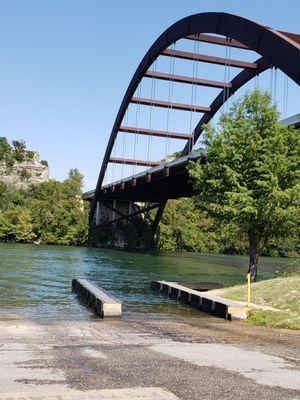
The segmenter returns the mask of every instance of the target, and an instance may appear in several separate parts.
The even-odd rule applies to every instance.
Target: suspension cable
[[[175,57],[172,55],[170,59],[170,73],[171,79],[169,80],[168,97],[168,103],[167,113],[166,130],[168,134],[167,139],[166,137],[165,157],[166,163],[168,154],[169,156],[171,138],[169,133],[170,131],[170,121],[172,110],[173,105],[172,104],[173,98],[174,82],[175,62]],[[176,43],[175,41],[172,45],[172,49],[175,50],[176,48]]]
[[[288,104],[288,82],[289,84],[288,76],[284,74],[284,89],[283,106],[283,116],[285,117],[287,116]]]
[[[196,77],[195,79],[196,73],[196,43],[194,40],[193,64],[192,73],[192,79],[191,98],[191,108],[190,115],[189,132],[191,136],[193,132],[193,130],[192,132],[193,126],[193,116],[194,112],[193,111],[195,87]],[[193,138],[189,139],[189,153],[191,153],[193,146]]]
[[[222,113],[226,112],[225,108],[227,107],[225,105],[226,101],[226,97],[227,93],[225,84],[227,79],[227,73],[228,55],[228,36],[226,36],[225,56],[224,73],[224,79],[223,96]]]
[[[259,74],[256,74],[255,77],[255,90],[257,90],[259,85]]]
[[[194,105],[193,112],[193,121],[192,130],[192,151],[195,144],[194,137],[195,118],[196,107],[197,99],[197,95],[198,87],[199,86],[195,85],[194,93],[194,97],[193,104]],[[198,74],[199,62],[196,62],[195,69],[195,80],[196,82],[198,78]],[[199,54],[199,48],[200,42],[198,41],[196,41],[196,54]]]
[[[152,134],[150,133],[152,129],[153,121],[153,114],[155,95],[156,83],[156,79],[157,67],[156,69],[157,64],[157,60],[154,60],[153,65],[153,69],[154,75],[151,81],[151,94],[150,99],[151,97],[151,102],[149,120],[149,134],[148,139],[147,158],[147,166],[149,169],[151,157],[152,137]]]
[[[138,102],[136,105],[135,124],[136,130],[134,136],[134,142],[133,155],[133,159],[136,160],[136,152],[138,144],[138,137],[137,128],[139,127],[140,115],[140,100],[138,100]],[[142,96],[142,80],[141,80],[138,85],[137,92],[137,97],[140,99]],[[134,177],[136,170],[136,162],[132,167],[132,174]]]
[[[277,69],[275,66],[274,73],[274,99],[273,104],[276,105],[277,99]]]
[[[226,84],[227,82],[226,93],[226,113],[228,113],[229,109],[229,105],[230,89],[229,85],[230,81],[231,67],[231,49],[232,51],[231,42],[231,38],[228,38],[228,57],[227,74],[227,79]]]
[[[272,101],[273,101],[273,66],[271,66],[270,69],[270,93]]]

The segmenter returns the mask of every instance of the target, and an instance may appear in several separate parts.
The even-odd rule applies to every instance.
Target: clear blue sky
[[[51,177],[63,180],[70,168],[77,167],[85,176],[86,189],[90,189],[95,185],[108,138],[121,100],[133,73],[143,55],[160,33],[177,20],[191,14],[207,11],[223,11],[241,15],[254,19],[278,29],[299,33],[300,1],[296,0],[281,1],[277,0],[269,1],[254,0],[248,1],[226,0],[205,1],[187,0],[119,1],[89,0],[0,0],[0,136],[6,136],[10,139],[25,139],[29,147],[40,152],[41,158],[49,160]]]

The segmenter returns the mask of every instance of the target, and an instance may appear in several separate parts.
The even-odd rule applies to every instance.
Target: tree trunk
[[[250,234],[249,237],[249,266],[248,273],[250,273],[250,275],[251,283],[256,282],[257,277],[258,259],[258,246],[257,242],[254,237]]]

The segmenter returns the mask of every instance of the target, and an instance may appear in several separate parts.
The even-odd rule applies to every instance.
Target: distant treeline
[[[88,214],[87,205],[82,203],[82,186],[83,178],[76,168],[69,172],[68,178],[62,182],[51,180],[38,184],[34,185],[27,189],[18,189],[10,187],[0,182],[0,240],[27,243],[55,244],[76,245],[84,245],[87,243],[88,229]]]
[[[88,245],[88,205],[82,201],[82,176],[76,169],[70,171],[68,178],[62,182],[51,179],[46,182],[37,185],[33,185],[28,189],[13,189],[0,182],[0,240],[23,243],[57,244],[70,245]],[[157,250],[172,251],[215,252],[235,254],[247,254],[248,250],[247,238],[241,236],[234,224],[221,224],[207,216],[204,212],[197,209],[194,199],[182,199],[178,200],[169,200],[161,220],[156,241]],[[263,249],[263,254],[273,256],[296,255],[300,254],[299,238],[297,234],[293,237],[287,237],[283,240],[271,243]],[[134,242],[129,242],[129,246],[134,247]]]
[[[229,224],[221,223],[209,217],[202,211],[198,209],[194,199],[169,200],[167,206],[162,217],[157,238],[157,245],[158,249],[168,251],[212,252],[231,254],[248,254],[249,249],[247,237],[241,236],[240,231],[233,223]],[[261,254],[268,256],[298,256],[300,253],[299,231],[292,236],[286,236],[284,240],[272,241],[265,246]]]
[[[70,171],[68,178],[62,182],[52,180],[32,186],[28,189],[13,189],[4,184],[0,183],[0,240],[24,243],[57,244],[68,245],[88,245],[88,205],[82,202],[82,176],[76,169]],[[156,243],[157,250],[168,251],[213,252],[236,254],[247,254],[248,250],[247,238],[241,236],[234,224],[221,224],[210,218],[203,212],[197,209],[194,199],[181,199],[168,202],[160,223]],[[273,256],[296,255],[300,254],[299,237],[296,235],[280,241],[271,243],[263,249],[263,254]],[[135,248],[135,241],[129,241],[129,247]],[[128,236],[133,236],[129,227]]]

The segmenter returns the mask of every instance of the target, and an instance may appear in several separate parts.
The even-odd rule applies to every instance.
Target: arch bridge
[[[168,199],[193,196],[194,192],[188,176],[187,167],[190,158],[204,160],[204,155],[199,149],[204,125],[228,109],[233,96],[250,82],[254,82],[255,88],[268,81],[270,91],[276,102],[277,78],[277,71],[281,71],[283,78],[283,116],[287,111],[287,93],[289,80],[293,85],[300,86],[300,35],[277,30],[243,17],[229,14],[212,12],[193,15],[178,21],[161,34],[146,53],[135,72],[125,94],[116,117],[105,152],[96,189],[84,194],[84,199],[90,201],[90,221],[100,227],[119,226],[130,223],[136,224],[139,215],[143,215],[151,209],[157,209],[152,228],[154,235]],[[268,69],[270,76],[269,80],[263,77]],[[178,130],[178,126],[186,128]]]

